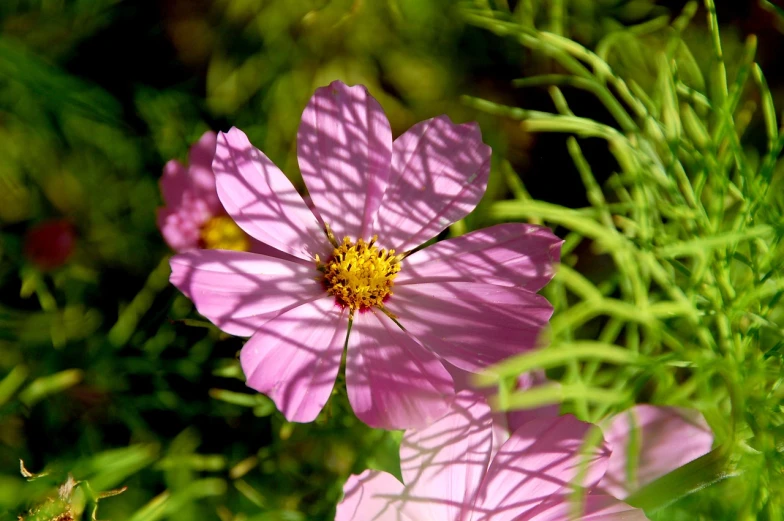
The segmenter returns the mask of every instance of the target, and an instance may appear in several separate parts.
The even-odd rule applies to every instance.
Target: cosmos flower
[[[401,444],[400,455],[403,483],[385,472],[366,471],[357,476],[351,476],[344,487],[344,498],[337,508],[335,521],[562,521],[578,519],[588,521],[638,521],[646,519],[644,513],[606,494],[585,491],[600,481],[608,465],[610,450],[605,442],[592,443],[594,426],[577,420],[571,415],[531,420],[515,430],[495,453],[492,448],[494,433],[491,411],[480,394],[462,391],[457,396],[453,410],[426,428],[407,430]],[[583,487],[583,497],[574,494],[576,485]]]
[[[684,465],[708,453],[713,445],[713,433],[701,413],[692,409],[644,404],[638,404],[622,412],[609,416],[598,423],[612,452],[606,473],[597,488],[620,499],[624,499],[643,487]],[[558,406],[545,406],[532,409],[503,413],[495,412],[493,416],[497,444],[503,443],[513,431],[535,418],[552,418],[558,415]],[[546,382],[543,374],[531,373],[521,377],[518,390],[524,390]]]
[[[702,414],[693,409],[645,404],[638,404],[626,410],[605,418],[597,423],[612,453],[609,460],[607,470],[596,489],[623,500],[645,486],[684,465],[708,453],[713,445],[713,434]],[[543,418],[556,418],[559,413],[559,405],[547,405],[529,409],[493,412],[494,451],[510,438],[510,434],[532,420]],[[559,385],[547,379],[543,371],[534,371],[522,374],[517,380],[516,393],[544,385]],[[470,385],[470,375],[450,367],[457,388],[480,394],[487,401],[495,394],[494,388],[475,388]]]
[[[251,250],[251,240],[234,222],[226,213],[217,195],[212,165],[216,144],[217,134],[208,130],[189,150],[189,166],[185,166],[177,160],[170,160],[165,166],[160,183],[162,193],[166,206],[159,209],[157,219],[158,226],[167,244],[176,252],[180,252],[198,248],[212,248],[245,251]]]
[[[639,404],[600,423],[605,438],[613,449],[606,474],[599,487],[616,497],[623,499],[648,484],[682,466],[708,453],[713,445],[713,434],[703,416],[698,411],[690,409]]]
[[[444,415],[455,392],[452,378],[441,362],[445,360],[466,371],[476,371],[536,345],[537,336],[553,312],[547,300],[536,294],[553,276],[553,263],[559,259],[561,241],[545,228],[522,224],[502,224],[424,247],[420,247],[472,211],[486,190],[491,154],[476,124],[455,124],[443,115],[417,124],[393,141],[390,126],[378,102],[361,86],[350,87],[338,82],[317,90],[304,111],[297,138],[299,165],[315,210],[309,208],[284,174],[236,128],[219,134],[213,163],[218,195],[229,216],[250,236],[277,250],[279,259],[254,253],[201,250],[173,256],[171,282],[193,300],[199,312],[227,333],[250,337],[239,356],[249,386],[270,396],[289,421],[311,422],[329,399],[345,351],[347,397],[359,419],[374,427],[405,428],[424,425]]]

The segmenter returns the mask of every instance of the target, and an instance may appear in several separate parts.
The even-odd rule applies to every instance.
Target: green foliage
[[[782,475],[782,234],[782,128],[776,113],[778,85],[754,61],[756,41],[719,28],[711,7],[690,3],[675,17],[651,0],[480,0],[460,5],[444,0],[334,1],[245,0],[140,2],[11,0],[0,2],[0,363],[0,517],[12,519],[36,509],[64,507],[59,492],[69,475],[81,483],[68,498],[76,515],[88,520],[103,494],[127,486],[125,493],[101,500],[98,519],[261,521],[330,519],[347,475],[370,467],[397,473],[400,434],[368,429],[353,416],[340,381],[324,413],[312,425],[287,424],[268,399],[247,390],[236,356],[242,341],[224,335],[196,315],[190,302],[168,285],[168,254],[155,225],[159,175],[166,160],[186,157],[188,146],[206,130],[239,126],[300,185],[293,146],[300,113],[313,89],[335,79],[366,84],[385,108],[396,135],[417,121],[445,112],[458,122],[477,118],[496,153],[489,191],[476,213],[450,229],[456,235],[500,221],[523,220],[551,225],[565,238],[562,267],[545,293],[556,308],[545,349],[502,364],[484,383],[499,383],[498,406],[516,408],[563,402],[563,409],[593,421],[639,401],[694,407],[704,413],[716,434],[716,450],[644,489],[630,500],[658,519],[781,519]],[[553,172],[552,183],[588,201],[577,208],[530,197],[531,135],[568,134],[564,145],[580,183],[570,185],[567,172]],[[24,254],[24,236],[36,223],[53,218],[68,220],[76,228],[76,249],[66,265],[40,270]],[[513,393],[507,384],[517,373],[543,367],[556,383],[526,394]],[[19,473],[19,460],[47,475],[29,482]],[[598,149],[609,151],[612,161],[595,161]],[[544,88],[550,97],[542,104],[535,95]]]
[[[698,63],[682,36],[698,7],[693,1],[669,25],[635,26],[607,36],[593,52],[570,39],[521,23],[508,13],[467,6],[462,10],[467,21],[549,57],[563,73],[519,79],[517,87],[549,86],[556,113],[533,111],[466,96],[469,106],[516,122],[529,133],[568,132],[567,148],[586,190],[589,207],[573,209],[530,199],[507,162],[504,172],[516,199],[494,203],[488,212],[493,219],[543,222],[566,234],[561,270],[545,292],[555,307],[549,348],[503,363],[482,379],[485,384],[535,368],[550,369],[562,385],[516,394],[501,384],[498,404],[511,409],[563,402],[565,409],[591,421],[640,401],[697,408],[704,413],[716,434],[716,451],[641,491],[630,500],[660,519],[780,519],[784,489],[781,471],[784,460],[776,434],[782,426],[782,319],[784,207],[781,153],[784,146],[784,128],[778,126],[773,100],[760,67],[753,62],[756,40],[749,36],[742,62],[726,66],[713,2],[706,1],[711,59]],[[571,109],[561,89],[588,91],[602,103],[613,121],[606,123],[579,116],[580,106]],[[583,153],[584,147],[598,145],[586,138],[601,138],[617,163],[602,185]],[[745,130],[759,118],[767,136],[762,150],[746,139]],[[580,264],[587,251],[603,260],[593,269]],[[725,479],[726,483],[704,489],[708,484]],[[665,507],[697,490],[697,494]]]

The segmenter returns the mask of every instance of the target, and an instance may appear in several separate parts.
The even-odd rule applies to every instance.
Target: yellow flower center
[[[203,225],[200,235],[203,247],[209,249],[217,249],[241,251],[248,251],[250,248],[250,239],[245,233],[229,216],[221,215],[212,218]]]
[[[316,255],[317,268],[324,273],[324,281],[328,293],[334,296],[338,302],[353,311],[381,305],[387,297],[392,294],[391,289],[395,276],[400,270],[399,259],[394,255],[395,251],[381,249],[375,246],[376,236],[367,244],[362,238],[353,244],[347,236],[334,250],[332,257],[326,264],[322,264]]]

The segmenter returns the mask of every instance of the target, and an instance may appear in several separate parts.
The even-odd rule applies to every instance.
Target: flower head
[[[158,211],[158,226],[168,245],[177,252],[198,248],[208,248],[247,251],[251,249],[251,240],[234,222],[226,213],[218,198],[212,166],[217,136],[215,132],[207,131],[191,148],[189,154],[189,165],[186,167],[177,160],[171,160],[165,165],[161,183],[161,189],[166,206]]]
[[[606,439],[613,451],[606,474],[599,487],[611,494],[622,499],[666,474],[708,453],[713,443],[713,433],[702,415],[697,410],[639,404],[600,423]]]
[[[490,409],[479,394],[463,391],[457,395],[453,410],[426,428],[409,430],[404,434],[400,454],[403,483],[383,472],[369,471],[350,478],[344,487],[344,498],[337,508],[335,521],[414,521],[427,520],[450,521],[553,521],[581,519],[595,521],[635,521],[647,519],[643,513],[606,494],[585,493],[584,501],[574,501],[575,487],[592,487],[603,477],[610,454],[608,446],[599,440],[598,444],[588,441],[593,426],[579,421],[570,415],[532,420],[514,431],[497,452],[493,452],[493,422]]]
[[[713,434],[703,416],[698,411],[684,408],[638,404],[622,412],[607,417],[597,423],[612,453],[609,459],[606,473],[595,489],[623,500],[645,486],[684,465],[708,453],[713,445]],[[493,412],[494,450],[501,446],[513,432],[532,420],[557,418],[559,411],[559,405],[546,405],[530,409]],[[560,385],[548,380],[542,370],[522,374],[517,381],[517,393],[543,385]],[[457,387],[479,394],[490,402],[495,391],[491,388],[475,388],[470,385],[470,375],[454,368],[449,368]]]
[[[229,334],[251,336],[240,356],[248,385],[270,396],[289,421],[312,421],[323,407],[333,388],[345,346],[347,395],[357,416],[372,427],[401,428],[427,424],[444,414],[455,392],[452,379],[443,361],[472,372],[534,346],[552,311],[548,301],[536,294],[553,276],[553,263],[558,261],[561,241],[545,228],[521,224],[503,224],[417,249],[473,210],[485,191],[492,155],[475,124],[455,124],[444,116],[421,122],[393,141],[390,126],[381,108],[362,86],[349,87],[336,82],[317,90],[304,111],[297,138],[298,161],[314,207],[312,211],[283,173],[236,128],[219,134],[213,163],[218,197],[230,217],[250,236],[276,250],[275,255],[219,251],[193,251],[173,257],[171,281],[194,301],[199,312]]]
[[[375,246],[376,236],[367,244],[361,237],[354,245],[347,236],[334,251],[329,261],[322,265],[320,259],[316,258],[317,268],[324,273],[323,281],[327,292],[335,297],[337,303],[353,311],[362,310],[383,305],[384,301],[392,294],[391,289],[395,276],[400,270],[400,259],[394,256],[394,250],[386,251]]]

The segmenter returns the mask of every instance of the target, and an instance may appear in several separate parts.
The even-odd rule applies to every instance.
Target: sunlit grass
[[[563,73],[524,78],[515,83],[520,88],[547,87],[557,111],[551,114],[465,96],[466,104],[498,117],[514,120],[529,133],[554,132],[571,134],[566,146],[584,185],[590,208],[571,209],[531,199],[507,162],[502,166],[514,200],[496,202],[488,212],[494,219],[543,222],[565,235],[562,268],[545,292],[555,308],[548,348],[501,364],[483,383],[531,369],[548,368],[563,384],[517,395],[501,384],[500,406],[515,408],[562,402],[565,409],[593,421],[639,401],[699,408],[717,434],[714,452],[639,492],[629,500],[662,519],[781,519],[784,456],[779,438],[782,426],[782,308],[779,302],[784,290],[782,266],[783,204],[779,156],[784,146],[784,127],[779,127],[772,98],[760,68],[754,61],[755,37],[747,38],[744,63],[734,64],[735,77],[727,77],[713,1],[705,1],[713,57],[705,79],[680,35],[699,8],[693,1],[669,24],[627,29],[625,38],[655,35],[661,46],[627,59],[638,61],[639,68],[658,71],[647,83],[615,73],[609,61],[627,52],[618,34],[611,34],[592,51],[567,38],[520,23],[503,12],[466,5],[462,12],[468,22],[510,39],[557,62]],[[601,187],[582,151],[582,138],[603,138],[618,167]],[[603,104],[615,122],[606,124],[579,116],[580,107],[570,108],[562,87],[589,91]],[[759,151],[744,143],[744,132],[753,118],[762,118],[767,138],[766,149]],[[598,273],[586,274],[579,272],[577,249],[586,244],[606,264]],[[664,510],[673,501],[725,478],[726,485],[706,488],[696,496]]]
[[[20,0],[0,4],[0,369],[0,517],[12,519],[55,497],[70,473],[85,484],[72,495],[73,508],[88,519],[102,493],[128,486],[124,493],[101,500],[97,519],[258,521],[330,519],[347,475],[371,467],[397,473],[399,434],[368,429],[355,418],[341,390],[314,424],[287,424],[269,399],[247,389],[235,355],[242,345],[196,315],[190,302],[168,286],[168,252],[155,226],[159,174],[166,159],[185,156],[189,144],[207,129],[242,125],[297,182],[293,142],[302,107],[314,88],[337,78],[367,85],[388,112],[396,134],[418,121],[447,111],[456,122],[482,117],[483,133],[496,149],[491,187],[478,212],[450,228],[455,235],[501,221],[527,221],[551,226],[564,238],[563,263],[545,293],[556,309],[542,349],[511,360],[483,376],[485,383],[499,384],[498,406],[519,409],[561,402],[563,411],[594,421],[641,401],[701,410],[716,433],[716,450],[636,493],[629,501],[661,520],[782,520],[784,306],[782,160],[784,130],[763,71],[755,62],[756,38],[740,41],[720,32],[712,1],[692,2],[674,16],[652,3],[575,0],[479,0],[458,4],[438,0],[374,2],[313,2],[222,0],[192,19],[152,19],[151,26],[137,27],[136,4],[111,0],[68,2]],[[117,93],[81,75],[72,59],[101,45],[101,28],[122,29],[126,23],[141,40],[154,33],[178,55],[156,63],[195,60],[170,85],[139,70]],[[575,209],[531,198],[513,157],[527,151],[496,145],[513,133],[561,135],[582,185],[563,190],[584,192],[589,205]],[[38,269],[23,256],[24,233],[34,222],[53,217],[70,219],[77,230],[78,246],[69,264],[51,272]],[[524,393],[513,392],[510,383],[521,372],[542,368],[559,383]],[[553,108],[508,105],[510,90],[548,92]],[[608,150],[616,166],[592,162],[591,146]],[[19,458],[32,472],[48,474],[29,482],[19,473]],[[522,60],[533,75],[505,81]],[[587,113],[586,95],[603,108],[606,118]],[[782,15],[773,2],[762,1],[773,17]],[[92,70],[121,70],[101,61]]]

